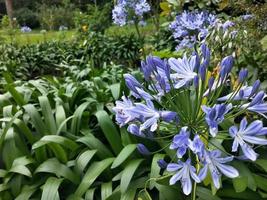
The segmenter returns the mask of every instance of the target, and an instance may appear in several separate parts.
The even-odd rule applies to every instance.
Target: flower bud
[[[231,71],[234,63],[234,59],[233,56],[228,56],[224,58],[223,59],[221,62],[221,64],[220,77],[224,79]]]
[[[137,150],[143,155],[150,155],[151,153],[146,147],[146,146],[140,143],[138,144],[137,145]]]
[[[195,76],[193,81],[194,83],[195,88],[198,88],[199,84],[199,77],[197,76]]]
[[[167,166],[166,160],[165,162],[163,159],[161,159],[157,161],[158,166],[163,169],[165,169]]]
[[[265,94],[263,91],[260,91],[252,100],[249,105],[249,106],[253,106],[262,102],[263,99]]]
[[[211,77],[210,78],[208,82],[208,87],[210,91],[214,83],[215,79],[213,76]]]
[[[258,80],[256,80],[253,85],[252,88],[250,96],[252,96],[257,92],[260,87],[260,81]]]
[[[204,82],[206,77],[206,66],[202,65],[201,65],[199,71],[199,72],[202,82]]]
[[[248,74],[248,70],[246,69],[241,69],[240,73],[239,71],[239,75],[238,79],[239,83],[241,83],[247,78]]]

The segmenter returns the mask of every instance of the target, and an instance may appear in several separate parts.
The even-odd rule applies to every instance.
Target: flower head
[[[218,150],[214,150],[212,151],[205,151],[203,164],[204,162],[204,167],[200,170],[199,175],[198,174],[200,180],[204,180],[207,175],[208,170],[209,171],[211,175],[212,179],[214,185],[217,189],[220,188],[220,178],[222,174],[230,178],[235,178],[239,176],[239,174],[237,170],[233,167],[229,165],[226,164],[224,164],[233,160],[233,157],[221,157],[221,152]]]
[[[266,139],[261,137],[262,134],[266,134],[266,128],[263,128],[263,125],[261,121],[257,120],[248,125],[246,118],[243,118],[240,124],[239,131],[237,126],[234,126],[230,127],[229,132],[232,138],[234,138],[233,146],[232,147],[232,151],[235,152],[237,151],[239,146],[240,146],[245,156],[249,159],[253,161],[257,160],[257,155],[250,144],[267,145],[267,141]]]
[[[112,16],[114,23],[120,26],[123,26],[127,24],[127,22],[131,23],[130,22],[139,18],[141,23],[142,21],[143,23],[143,15],[151,10],[150,6],[147,2],[146,0],[119,0],[117,4],[115,5],[113,10],[112,12]]]
[[[179,59],[170,58],[168,62],[170,66],[170,67],[174,73],[171,73],[170,76],[174,83],[174,88],[178,89],[184,86],[189,82],[193,80],[197,74],[198,73],[194,72],[194,69],[196,65],[196,56],[193,56],[188,59],[186,55],[184,55],[184,57],[182,59],[178,58]]]
[[[192,189],[192,183],[191,179],[192,179],[198,183],[200,182],[200,180],[196,173],[196,168],[191,165],[191,161],[189,158],[186,162],[178,161],[178,163],[171,163],[167,165],[167,171],[172,172],[176,172],[172,177],[170,180],[170,185],[172,185],[176,183],[178,181],[180,181],[183,189],[184,194],[188,195],[191,193]]]
[[[177,16],[175,21],[170,24],[170,28],[173,32],[173,35],[176,40],[180,43],[176,50],[178,50],[182,48],[188,47],[192,48],[193,46],[198,40],[203,41],[206,37],[208,33],[208,30],[215,25],[216,19],[215,15],[210,14],[206,12],[193,12],[195,11],[190,12],[184,11],[183,13]]]
[[[31,28],[27,26],[23,26],[22,28],[21,26],[21,32],[24,33],[28,33],[32,31],[32,29]]]
[[[232,107],[232,104],[227,105],[223,104],[216,104],[218,105],[214,105],[211,109],[211,107],[203,106],[202,107],[203,112],[207,115],[206,116],[205,118],[207,123],[209,127],[209,131],[212,136],[215,137],[217,134],[218,130],[218,126],[224,119],[224,115],[229,112],[229,111]]]

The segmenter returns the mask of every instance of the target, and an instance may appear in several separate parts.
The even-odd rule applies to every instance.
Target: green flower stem
[[[144,46],[144,42],[143,40],[144,38],[142,36],[138,26],[138,22],[136,20],[134,23],[137,34],[140,41],[142,45],[142,50],[143,58],[145,61],[146,57]]]
[[[193,189],[191,198],[192,200],[196,200],[196,194],[197,184],[195,180],[194,182]],[[196,166],[196,172],[198,173],[200,168],[199,161],[198,157],[196,155],[196,163],[197,161]]]

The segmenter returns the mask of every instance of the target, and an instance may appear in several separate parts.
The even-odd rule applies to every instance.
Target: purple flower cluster
[[[267,110],[267,104],[264,100],[266,94],[260,90],[260,82],[256,81],[251,87],[247,83],[248,72],[245,68],[241,70],[236,81],[237,85],[232,91],[227,87],[234,63],[234,59],[231,55],[223,58],[219,65],[219,71],[211,76],[209,71],[210,49],[203,43],[199,49],[190,56],[185,55],[181,58],[172,58],[164,60],[154,56],[148,56],[141,64],[141,69],[145,80],[143,84],[130,74],[124,74],[125,82],[130,91],[129,97],[123,96],[121,101],[116,101],[116,105],[113,109],[116,114],[116,121],[121,127],[126,125],[129,133],[139,137],[148,138],[154,142],[161,140],[161,144],[167,144],[168,148],[176,152],[175,160],[172,155],[167,154],[173,161],[167,165],[164,160],[158,161],[159,165],[171,173],[170,185],[180,181],[184,194],[189,195],[192,190],[192,181],[200,183],[210,174],[212,183],[216,188],[220,187],[222,174],[232,179],[239,176],[238,171],[230,165],[231,160],[242,158],[254,162],[257,158],[256,145],[267,145],[267,129],[260,120],[250,120],[244,116],[239,124],[233,124],[225,128],[225,124],[233,123],[237,116],[251,115],[266,116]],[[215,141],[219,142],[224,139],[232,142],[232,148],[217,146]],[[138,151],[145,155],[152,154],[143,144],[138,144]],[[226,90],[230,92],[225,95]]]
[[[140,23],[144,24],[143,21],[143,15],[148,12],[150,11],[150,5],[145,1],[147,0],[119,0],[117,4],[114,8],[112,12],[112,16],[114,23],[120,26],[122,26],[126,25],[127,22],[134,20],[134,21],[139,20],[141,19]]]
[[[21,32],[24,33],[28,33],[32,31],[32,29],[31,28],[27,26],[23,26],[22,28],[21,26]]]
[[[206,38],[209,29],[215,26],[217,19],[215,15],[207,13],[208,12],[196,12],[194,11],[190,12],[184,11],[184,12],[177,16],[176,15],[176,20],[171,23],[170,25],[170,29],[172,30],[174,38],[179,42],[179,45],[177,46],[177,50],[187,47],[192,48],[197,41],[202,41]]]

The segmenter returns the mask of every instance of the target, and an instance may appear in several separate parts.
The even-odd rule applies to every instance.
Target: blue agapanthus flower
[[[210,133],[212,137],[215,137],[217,135],[218,131],[218,126],[224,119],[224,115],[230,111],[232,107],[232,104],[224,105],[226,104],[217,104],[212,107],[208,107],[204,105],[203,104],[202,109],[203,111],[206,115],[205,119],[209,127],[209,133]]]
[[[59,30],[60,31],[67,31],[68,29],[68,27],[63,25],[60,25]]]
[[[140,23],[138,22],[141,22],[144,26],[143,15],[151,10],[150,6],[147,2],[146,0],[119,0],[115,6],[112,12],[112,18],[114,23],[120,26],[123,26],[127,24],[127,22],[131,22],[132,21]]]
[[[234,140],[232,147],[232,152],[236,152],[237,151],[239,146],[240,146],[245,156],[249,159],[253,161],[257,160],[257,154],[253,149],[253,148],[252,144],[265,145],[267,145],[267,139],[263,138],[262,136],[267,134],[267,130],[266,126],[264,129],[262,122],[262,121],[258,120],[254,121],[248,125],[248,122],[246,118],[243,118],[240,124],[239,131],[237,126],[231,126],[229,130],[230,136],[235,139]]]
[[[213,150],[211,151],[205,151],[204,157],[203,160],[203,167],[200,171],[198,175],[200,180],[204,180],[206,178],[208,171],[210,172],[212,179],[214,185],[217,189],[220,188],[220,179],[222,174],[230,178],[235,178],[239,176],[239,174],[237,170],[233,167],[229,165],[228,165],[224,163],[228,163],[233,160],[233,157],[232,156],[228,157],[221,157],[221,151],[217,150]]]
[[[22,26],[21,28],[21,32],[24,33],[28,33],[32,31],[32,29],[30,27],[26,26]]]
[[[205,12],[199,12],[193,11],[191,12],[185,11],[179,15],[176,16],[176,20],[170,24],[170,29],[172,30],[174,38],[179,42],[179,45],[177,46],[177,50],[187,47],[188,47],[192,48],[197,41],[203,41],[206,37],[209,31],[209,29],[215,26],[217,19],[215,15]]]
[[[238,171],[230,164],[235,158],[237,163],[242,156],[251,162],[257,160],[257,145],[267,145],[267,129],[260,120],[262,116],[266,117],[267,107],[265,100],[266,94],[260,90],[260,80],[256,81],[252,84],[248,83],[248,73],[247,69],[241,69],[237,76],[234,76],[232,70],[235,64],[233,56],[225,56],[217,65],[216,71],[210,66],[211,54],[209,49],[204,43],[191,54],[185,54],[180,58],[171,58],[164,60],[150,55],[140,64],[144,79],[140,81],[130,74],[124,74],[125,82],[130,92],[128,97],[123,96],[121,101],[116,101],[116,105],[113,109],[116,115],[116,121],[121,126],[127,126],[128,132],[141,139],[145,138],[154,143],[154,148],[160,148],[156,152],[164,152],[171,162],[166,169],[166,163],[163,159],[158,162],[161,167],[165,169],[170,176],[170,184],[181,183],[182,191],[187,195],[192,192],[193,182],[200,184],[204,179],[217,188],[221,187],[222,177],[235,178],[239,176]],[[139,144],[137,149],[144,155],[149,157],[152,153],[143,144]],[[221,141],[227,140],[227,145]],[[236,123],[240,120],[240,126]],[[243,119],[244,115],[249,117]],[[212,179],[207,179],[208,175]]]
[[[178,163],[171,163],[167,165],[167,171],[172,172],[176,172],[172,177],[170,180],[170,185],[172,185],[176,183],[178,181],[180,181],[183,189],[184,194],[188,195],[189,194],[191,193],[192,189],[192,179],[198,183],[201,181],[198,176],[197,177],[195,166],[194,168],[191,164],[191,160],[189,158],[186,162],[178,161]]]

